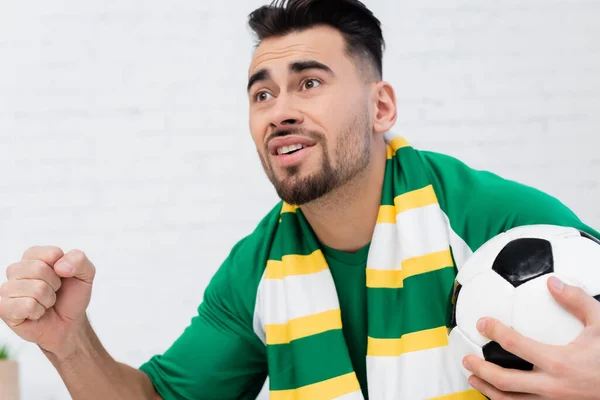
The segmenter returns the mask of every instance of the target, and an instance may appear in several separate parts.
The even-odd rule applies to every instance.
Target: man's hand
[[[86,320],[85,311],[90,301],[93,281],[95,274],[95,267],[80,250],[73,250],[65,255],[60,248],[48,246],[46,247],[32,247],[25,252],[20,262],[10,265],[6,270],[8,281],[0,287],[0,318],[23,339],[38,344],[42,349],[59,357],[66,356],[70,350],[73,334],[84,325]]]
[[[492,400],[503,399],[578,399],[600,399],[600,302],[587,294],[580,288],[568,285],[553,277],[548,280],[548,286],[553,296],[561,305],[584,323],[585,328],[575,341],[565,346],[553,346],[540,343],[522,335],[496,320],[489,318],[484,318],[478,322],[477,329],[485,336],[501,345],[504,349],[532,363],[535,368],[531,371],[523,371],[503,368],[474,356],[464,357],[463,365],[474,374],[469,378],[469,384]]]

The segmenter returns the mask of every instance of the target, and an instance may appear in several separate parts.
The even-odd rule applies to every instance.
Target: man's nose
[[[277,105],[273,108],[273,112],[270,124],[272,128],[276,130],[290,128],[299,125],[303,122],[303,117],[301,113],[294,104],[292,99],[288,96],[280,96],[277,100]]]

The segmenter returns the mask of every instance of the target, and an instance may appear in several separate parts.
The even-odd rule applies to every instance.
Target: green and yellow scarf
[[[381,204],[369,252],[366,271],[368,323],[367,375],[369,399],[374,400],[398,399],[409,400],[423,399],[472,400],[485,398],[470,387],[448,348],[448,333],[452,304],[451,300],[456,271],[452,253],[448,219],[442,211],[430,179],[417,152],[402,138],[389,133],[386,137],[387,159]],[[265,341],[269,367],[270,395],[273,400],[310,400],[329,399],[362,400],[363,396],[354,372],[343,333],[340,308],[332,275],[316,238],[300,209],[283,203],[279,225],[274,235],[266,268],[257,293],[255,329]]]

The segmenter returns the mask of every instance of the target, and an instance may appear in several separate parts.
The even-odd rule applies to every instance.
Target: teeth
[[[304,146],[300,144],[293,144],[295,145],[285,146],[281,147],[277,149],[277,154],[280,155],[287,154],[293,151],[299,150],[303,148],[304,148]]]

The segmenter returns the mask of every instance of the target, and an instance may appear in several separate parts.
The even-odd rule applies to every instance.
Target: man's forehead
[[[249,76],[258,70],[268,68],[279,63],[285,68],[292,61],[311,59],[330,65],[335,64],[335,58],[342,56],[344,45],[343,36],[333,29],[324,27],[320,27],[298,32],[291,33],[284,36],[265,39],[256,49],[251,62],[248,73]]]

